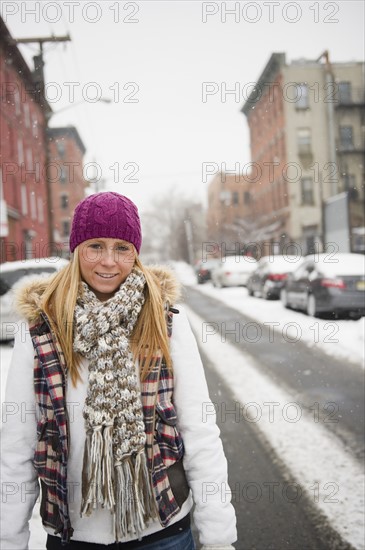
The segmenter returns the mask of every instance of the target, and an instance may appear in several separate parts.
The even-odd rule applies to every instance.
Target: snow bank
[[[195,272],[193,267],[185,262],[181,261],[170,261],[169,266],[175,271],[177,276],[182,284],[187,286],[192,285],[196,283],[196,277]]]
[[[260,372],[254,359],[243,351],[239,351],[227,341],[223,342],[218,334],[211,334],[206,344],[200,344],[216,371],[229,387],[236,401],[236,418],[232,417],[232,405],[226,414],[225,403],[216,402],[215,406],[221,421],[238,422],[251,421],[259,429],[284,463],[290,474],[290,485],[295,491],[295,501],[299,501],[303,493],[324,513],[335,530],[346,540],[359,550],[364,549],[364,472],[360,464],[345,450],[337,437],[319,423],[314,414],[308,413],[297,404],[294,397],[274,383],[270,378]],[[191,325],[199,342],[203,319],[186,307]],[[275,486],[275,480],[272,480],[273,499],[275,503],[275,490],[282,495],[285,488]],[[259,492],[267,494],[267,482],[261,485],[253,480]],[[234,480],[234,491],[243,491],[243,481],[241,488],[239,480]],[[213,414],[208,409],[204,414]]]
[[[280,301],[270,301],[248,296],[247,289],[242,287],[235,287],[219,289],[213,287],[211,283],[200,285],[194,284],[195,288],[201,292],[214,298],[245,315],[281,334],[296,335],[309,346],[318,347],[327,354],[358,366],[365,368],[365,317],[357,321],[349,320],[326,320],[310,317],[303,313],[290,310],[283,307]]]

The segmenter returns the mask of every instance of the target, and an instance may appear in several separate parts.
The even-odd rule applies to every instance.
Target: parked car
[[[11,340],[15,337],[16,324],[19,319],[18,315],[14,308],[14,291],[29,279],[41,276],[45,276],[56,272],[69,263],[67,260],[56,257],[50,257],[39,259],[30,259],[21,261],[7,262],[0,265],[0,315],[1,319],[0,328],[0,340]]]
[[[267,299],[279,299],[281,290],[287,277],[288,273],[293,272],[302,262],[302,258],[295,256],[288,256],[276,255],[262,257],[258,262],[257,268],[255,270],[250,276],[247,282],[248,295],[252,296],[255,295]]]
[[[237,255],[233,256],[228,256],[220,261],[219,265],[212,271],[212,284],[217,287],[240,286],[245,286],[248,278],[252,272],[257,266],[257,262],[253,257],[247,256],[240,256]]]
[[[220,260],[218,259],[207,259],[205,262],[201,261],[196,265],[196,275],[198,284],[202,284],[211,279],[211,273],[214,268],[219,264]]]
[[[288,275],[284,286],[281,292],[281,301],[285,307],[306,311],[309,316],[321,316],[322,314],[347,315],[355,319],[365,315],[365,256],[361,254],[345,253],[333,254],[326,253],[304,257],[303,263],[293,273]]]

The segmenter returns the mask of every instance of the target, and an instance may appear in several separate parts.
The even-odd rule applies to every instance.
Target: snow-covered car
[[[69,263],[67,260],[57,257],[49,257],[40,259],[30,259],[18,261],[7,262],[0,265],[0,340],[6,341],[14,339],[16,329],[19,317],[14,307],[14,299],[16,289],[26,283],[28,280],[42,276],[47,276],[58,271]]]
[[[347,253],[324,253],[316,255],[306,256],[302,264],[293,273],[288,275],[284,286],[281,292],[281,301],[285,307],[306,311],[308,315],[318,316],[322,314],[347,315],[356,320],[365,314],[365,256],[361,254]]]
[[[280,255],[263,256],[258,262],[257,268],[250,276],[247,282],[247,288],[249,296],[259,296],[266,299],[276,299],[280,298],[280,293],[288,274],[294,271],[303,262],[302,258],[298,256]]]
[[[218,266],[212,270],[211,277],[213,285],[217,287],[240,286],[246,286],[249,275],[257,268],[257,260],[250,256],[243,256],[235,255],[233,256],[228,256],[221,260]]]
[[[211,258],[213,259],[208,259],[205,261],[200,261],[196,266],[196,275],[198,284],[202,284],[211,279],[211,274],[213,269],[218,266],[219,262],[219,259],[217,259]]]

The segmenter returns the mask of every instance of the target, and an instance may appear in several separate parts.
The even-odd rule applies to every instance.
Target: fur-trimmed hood
[[[16,299],[15,301],[16,309],[20,316],[31,323],[35,322],[39,319],[41,312],[41,303],[42,297],[48,285],[50,280],[54,275],[50,277],[38,277],[26,283],[19,288],[15,290]],[[181,286],[174,271],[170,268],[166,266],[151,266],[144,268],[160,283],[162,296],[164,302],[168,301],[170,305],[175,304],[181,295]]]

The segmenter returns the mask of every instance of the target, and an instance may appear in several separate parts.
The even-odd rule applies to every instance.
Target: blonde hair
[[[79,368],[80,364],[80,356],[73,351],[73,333],[74,311],[78,294],[80,290],[81,276],[79,264],[79,253],[77,247],[69,264],[53,277],[42,297],[41,307],[47,316],[64,355],[66,365],[74,386],[80,378]],[[143,265],[134,248],[135,256],[135,266],[141,270],[146,279],[145,292],[145,302],[142,309],[130,339],[131,348],[134,358],[140,360],[140,377],[143,381],[155,364],[158,354],[162,354],[168,367],[172,367],[166,321],[165,311],[160,284],[155,275]]]

